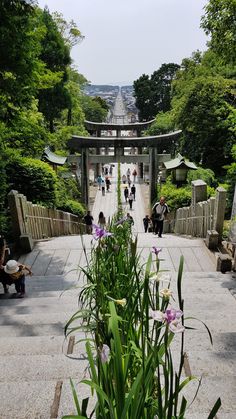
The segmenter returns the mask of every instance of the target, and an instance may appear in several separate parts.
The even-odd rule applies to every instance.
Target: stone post
[[[195,209],[196,204],[199,202],[206,201],[207,199],[207,183],[199,179],[191,182],[192,186],[192,195],[191,204]]]
[[[229,239],[232,243],[236,243],[236,186],[235,184],[234,196],[232,208],[231,215],[230,228],[229,235]]]
[[[149,189],[150,203],[151,208],[153,203],[157,198],[157,187],[158,167],[158,162],[157,149],[154,147],[150,147],[149,150],[150,163],[149,166]]]
[[[217,190],[215,205],[214,214],[214,224],[213,229],[217,231],[219,235],[219,243],[221,243],[223,230],[223,226],[225,213],[226,203],[226,190],[222,187],[218,187]]]
[[[26,200],[26,198],[15,190],[11,190],[8,196],[8,200],[11,217],[12,223],[12,229],[15,241],[20,246],[23,251],[28,252],[32,251],[33,247],[34,247],[34,243],[31,236],[27,230],[27,222],[26,222],[22,200]]]
[[[19,197],[18,191],[14,190],[11,190],[8,195],[8,202],[11,216],[12,224],[12,231],[15,238],[19,238],[21,235],[26,233],[25,228],[25,223],[21,205]]]
[[[88,157],[88,150],[86,149],[82,149],[81,152],[81,197],[83,202],[87,207],[88,209],[89,205],[89,176]]]

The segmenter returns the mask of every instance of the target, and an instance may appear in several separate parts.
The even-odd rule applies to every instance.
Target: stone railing
[[[200,180],[192,181],[192,201],[190,206],[188,207],[179,208],[176,212],[174,233],[179,234],[183,234],[190,235],[194,237],[200,237],[205,238],[212,232],[217,232],[218,241],[220,242],[222,238],[223,226],[226,202],[226,192],[224,188],[218,187],[216,191],[216,197],[212,197],[206,201],[207,193],[207,187],[206,183]]]
[[[14,236],[17,241],[19,239],[21,247],[25,250],[31,250],[33,246],[32,241],[51,237],[75,234],[80,234],[85,232],[85,227],[81,220],[78,216],[69,213],[54,209],[48,208],[29,202],[25,196],[14,190],[12,190],[8,195],[9,208],[12,221],[12,227]]]

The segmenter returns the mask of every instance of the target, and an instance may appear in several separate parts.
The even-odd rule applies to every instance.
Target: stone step
[[[53,403],[56,385],[56,380],[46,381],[22,381],[20,382],[8,382],[0,383],[0,392],[1,396],[0,411],[0,419],[50,419],[50,409]],[[20,375],[21,365],[17,365],[17,369]]]
[[[236,351],[228,351],[223,353],[214,351],[207,351],[191,350],[187,352],[190,366],[192,374],[197,376],[216,377],[221,377],[225,376],[229,377],[235,375],[236,367]]]
[[[236,388],[236,376],[234,375],[227,376],[226,374],[221,377],[210,377],[202,376],[201,385],[197,396],[193,403],[189,408],[187,412],[188,416],[186,417],[189,419],[198,418],[197,414],[202,415],[206,412],[209,412],[213,407],[216,401],[220,396],[222,405],[217,415],[217,419],[231,419],[235,418],[236,406],[236,400],[235,396]],[[184,388],[182,394],[190,401],[194,399],[198,385],[198,381],[196,380],[191,382]],[[208,417],[208,413],[205,419]]]
[[[59,355],[28,355],[27,357],[23,355],[15,355],[0,357],[0,381],[5,383],[14,382],[29,381],[42,381],[59,380],[69,378],[80,380],[84,377],[89,362],[83,356],[74,358],[70,358],[62,354]]]
[[[62,293],[58,292],[51,296],[51,295],[43,297],[40,294],[40,298],[29,296],[31,297],[26,297],[21,299],[17,298],[1,299],[0,302],[0,311],[10,307],[33,307],[36,305],[44,306],[48,308],[51,306],[56,305],[61,306],[70,304],[76,306],[78,303],[78,297],[79,293],[77,290],[73,292],[66,292]]]
[[[53,313],[58,313],[62,312],[69,313],[78,311],[79,309],[77,302],[75,300],[71,300],[71,302],[64,302],[61,300],[56,301],[50,304],[45,303],[40,299],[36,299],[26,298],[24,304],[25,305],[17,304],[10,304],[9,306],[5,305],[0,307],[0,322],[1,320],[1,316],[28,315],[38,313],[42,313],[46,314]],[[13,301],[8,301],[11,302]]]
[[[69,339],[64,337],[63,335],[59,336],[47,335],[49,336],[30,336],[8,337],[1,337],[0,342],[0,357],[7,356],[16,355],[47,355],[66,354],[68,349]],[[86,358],[85,344],[84,340],[80,342],[78,341],[85,338],[83,333],[76,332],[75,336],[76,338],[75,342],[79,342],[74,345],[73,352],[73,356],[83,355]]]
[[[45,336],[52,335],[59,336],[64,335],[64,331],[65,323],[57,322],[59,323],[50,324],[50,321],[48,324],[24,325],[18,323],[17,325],[11,325],[5,326],[5,325],[0,327],[0,338],[5,337],[31,336]]]
[[[26,325],[30,327],[33,326],[49,324],[49,323],[54,324],[60,323],[65,325],[73,315],[74,311],[52,313],[48,313],[44,310],[43,314],[38,312],[30,314],[6,315],[0,315],[0,326],[11,326],[15,327],[22,326]],[[73,326],[77,326],[82,323],[78,320],[73,323]]]

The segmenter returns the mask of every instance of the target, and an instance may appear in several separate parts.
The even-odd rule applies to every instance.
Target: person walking
[[[133,181],[135,184],[137,173],[136,169],[134,169],[132,175],[133,173]]]
[[[134,198],[132,193],[130,191],[128,198],[130,210],[132,210],[132,207]]]
[[[148,229],[150,222],[151,224],[151,220],[147,214],[143,219],[143,221],[145,233],[148,232]]]
[[[125,184],[126,184],[127,179],[125,174],[123,174],[122,177],[122,183]]]
[[[136,192],[136,188],[134,184],[133,184],[131,188],[131,192],[133,195],[134,196],[134,200],[135,200]]]
[[[110,180],[107,176],[105,180],[106,186],[107,193],[108,191],[109,193],[111,182]]]
[[[98,188],[100,191],[101,189],[101,185],[103,180],[100,174],[97,178]]]
[[[126,202],[127,202],[129,194],[129,191],[127,185],[124,190],[125,203]]]
[[[165,202],[165,197],[163,196],[161,196],[159,202],[156,202],[152,209],[154,229],[154,234],[158,234],[158,235],[161,239],[162,235],[164,222],[164,220],[169,212],[169,210],[167,205]]]
[[[105,183],[103,179],[101,186],[102,194],[102,196],[105,196]]]
[[[132,215],[131,217],[130,213],[127,213],[126,220],[127,221],[130,223],[130,226],[134,225],[134,221]]]
[[[87,213],[84,217],[84,219],[83,217],[86,227],[86,233],[88,234],[92,234],[92,228],[93,220],[94,220],[92,215],[90,211],[87,211]]]
[[[106,220],[103,212],[102,211],[99,213],[98,222],[99,227],[104,229],[106,224]]]

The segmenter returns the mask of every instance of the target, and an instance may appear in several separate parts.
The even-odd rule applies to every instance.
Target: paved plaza
[[[76,384],[88,374],[84,344],[80,343],[73,348],[73,354],[67,355],[69,342],[64,340],[64,327],[66,322],[78,309],[78,295],[84,283],[79,267],[86,266],[87,262],[83,246],[88,254],[94,242],[91,235],[60,237],[48,240],[39,241],[31,253],[21,256],[20,261],[32,266],[33,276],[26,281],[27,298],[23,299],[0,298],[0,391],[1,395],[0,412],[0,419],[46,419],[54,417],[60,418],[64,414],[75,413],[69,381],[71,377]],[[153,245],[161,247],[161,269],[168,270],[172,277],[172,288],[176,289],[176,280],[180,254],[185,257],[183,288],[183,296],[185,300],[185,316],[195,317],[207,323],[213,335],[214,347],[211,346],[204,326],[195,320],[188,321],[188,325],[196,328],[196,330],[187,330],[185,334],[185,348],[188,358],[187,375],[192,374],[202,378],[202,385],[195,401],[188,410],[187,419],[205,419],[219,395],[222,400],[222,409],[217,415],[217,419],[234,419],[236,412],[236,351],[236,303],[235,299],[236,285],[231,273],[224,275],[216,271],[214,255],[206,248],[202,239],[194,239],[167,234],[160,239],[150,233],[144,233],[142,220],[148,203],[144,201],[143,186],[136,182],[136,200],[131,211],[125,203],[122,184],[122,196],[124,213],[130,212],[134,219],[133,234],[138,236],[138,246],[144,262],[147,258]],[[113,215],[117,206],[117,167],[115,167],[111,179],[111,190],[104,196],[97,190],[92,213],[97,223],[99,211],[103,211],[107,219]],[[186,394],[191,401],[198,382],[189,385]],[[78,384],[80,398],[90,391]],[[61,388],[61,397],[55,397],[56,386]],[[126,173],[128,166],[124,164],[121,168],[122,174]],[[178,337],[173,347],[178,349]],[[80,333],[75,339],[84,337]]]

